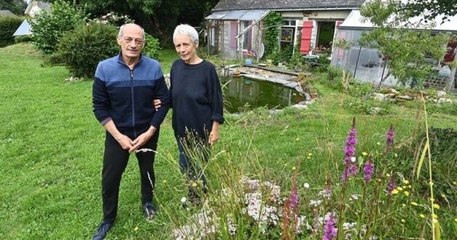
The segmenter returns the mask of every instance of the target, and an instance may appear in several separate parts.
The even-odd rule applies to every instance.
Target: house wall
[[[286,11],[280,12],[284,19],[292,20],[296,20],[294,42],[294,46],[300,45],[301,41],[300,37],[300,32],[303,26],[303,21],[313,21],[313,29],[312,29],[310,45],[312,50],[316,46],[318,38],[318,21],[325,21],[334,22],[344,20],[349,14],[351,10],[324,10],[320,11],[311,11],[307,12],[301,11]],[[237,42],[234,37],[240,33],[243,29],[239,21],[229,21],[220,21],[219,23],[218,50],[222,57],[228,59],[237,59],[241,57],[241,51],[246,48],[241,42]],[[250,32],[252,39],[252,46],[249,50],[258,53],[261,47],[261,40],[263,33],[259,25],[254,26]],[[313,54],[312,53],[305,53],[307,54]]]
[[[297,22],[296,27],[296,37],[294,43],[294,45],[302,44],[299,37],[302,26],[304,21],[312,21],[313,27],[311,33],[310,49],[314,49],[317,45],[318,39],[318,31],[319,33],[318,23],[322,21],[329,22],[335,22],[344,20],[350,13],[350,10],[330,10],[328,11],[305,11],[307,12],[299,11],[292,11],[280,12],[284,19],[296,19]],[[305,52],[304,54],[313,54],[313,51],[309,52]]]
[[[350,12],[350,10],[340,10],[338,11],[315,11],[308,13],[304,13],[303,16],[304,19],[311,19],[319,21],[320,20],[337,20],[346,19]]]
[[[239,34],[239,25],[238,21],[223,21],[222,23],[224,31],[221,37],[222,44],[221,53],[224,58],[232,59],[236,59],[237,57],[237,47],[238,49],[237,42],[235,36]]]

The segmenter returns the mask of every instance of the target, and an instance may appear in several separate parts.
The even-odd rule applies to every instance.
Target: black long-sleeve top
[[[213,121],[218,121],[221,125],[224,121],[223,112],[223,100],[220,82],[214,66],[210,63],[204,60],[201,63],[193,65],[186,64],[183,60],[179,59],[172,64],[170,75],[171,87],[171,99],[173,112],[172,123],[175,134],[175,136],[181,138],[186,136],[187,132],[191,132],[202,138],[206,139],[212,129],[212,125]]]

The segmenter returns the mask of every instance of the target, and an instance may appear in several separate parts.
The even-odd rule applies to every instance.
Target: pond
[[[285,86],[281,84],[266,81],[258,80],[242,76],[238,77],[231,76],[229,77],[221,77],[221,82],[223,86],[224,98],[225,105],[224,107],[228,112],[233,113],[249,110],[260,107],[265,107],[269,109],[278,109],[295,104],[305,100],[303,95],[293,88]]]

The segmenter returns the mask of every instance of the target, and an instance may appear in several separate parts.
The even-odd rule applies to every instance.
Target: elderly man
[[[154,217],[155,209],[152,202],[155,179],[153,164],[159,135],[159,127],[166,115],[169,108],[169,92],[164,80],[160,64],[156,61],[141,54],[145,43],[145,34],[143,28],[135,24],[125,24],[120,28],[117,40],[120,47],[120,52],[117,56],[101,61],[97,67],[93,87],[93,110],[96,118],[106,130],[105,147],[103,161],[102,180],[103,219],[92,239],[103,239],[111,228],[117,215],[119,188],[122,175],[127,165],[130,153],[135,153],[138,161],[141,177],[142,210],[149,221]],[[161,107],[157,109],[152,108],[153,99],[161,99],[162,103]]]

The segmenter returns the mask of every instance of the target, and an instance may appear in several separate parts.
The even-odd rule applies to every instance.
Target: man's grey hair
[[[189,36],[194,44],[198,44],[199,42],[199,36],[197,30],[193,27],[187,24],[180,24],[175,28],[173,36],[173,41],[175,41],[175,38],[179,35],[185,35]]]
[[[134,23],[125,23],[127,24],[123,24],[119,29],[119,31],[117,37],[119,38],[123,36],[124,31],[125,27],[129,26],[134,25],[140,28],[142,32],[142,37],[144,41],[145,39],[145,32],[143,28],[139,25]]]

